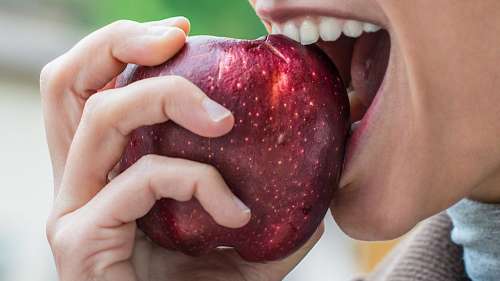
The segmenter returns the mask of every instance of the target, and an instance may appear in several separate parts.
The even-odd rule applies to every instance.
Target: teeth
[[[364,31],[367,32],[376,32],[380,30],[381,28],[380,26],[370,23],[364,23],[363,28]]]
[[[352,131],[356,130],[359,126],[361,122],[362,121],[355,121],[357,122],[353,122],[351,125],[351,131]]]
[[[319,27],[321,38],[325,41],[333,41],[337,40],[340,36],[342,32],[342,26],[340,21],[334,18],[329,18],[325,17],[327,18],[322,18],[320,21]]]
[[[297,27],[293,22],[290,21],[286,23],[283,28],[283,35],[284,35],[298,42],[300,42],[300,38],[299,31]]]
[[[345,20],[332,17],[321,17],[316,19],[308,17],[302,20],[292,19],[282,25],[282,26],[276,23],[272,23],[271,34],[282,34],[304,45],[316,43],[320,38],[324,41],[335,41],[340,37],[342,33],[346,36],[354,38],[361,36],[363,32],[375,32],[381,29],[381,27],[371,23],[354,20]]]
[[[272,29],[271,34],[280,34],[282,33],[280,29],[279,25],[275,24],[272,24]]]
[[[317,25],[311,21],[309,20],[304,20],[301,25],[300,28],[300,40],[303,45],[305,45],[312,44],[317,42],[319,38],[319,34]]]
[[[363,31],[363,25],[361,22],[354,20],[347,20],[344,24],[343,28],[343,32],[346,36],[350,37],[355,38],[359,37],[362,33]]]

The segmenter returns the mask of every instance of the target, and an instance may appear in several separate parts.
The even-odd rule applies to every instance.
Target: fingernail
[[[209,98],[205,98],[202,103],[202,105],[206,111],[212,121],[217,122],[218,122],[226,118],[231,115],[231,112],[224,107]]]
[[[250,210],[238,197],[234,196],[233,199],[237,207],[241,209],[244,213],[250,213]]]
[[[161,37],[166,37],[170,35],[171,34],[177,33],[177,29],[175,28],[170,27],[166,26],[153,26],[149,27],[149,32],[152,36],[153,35]]]

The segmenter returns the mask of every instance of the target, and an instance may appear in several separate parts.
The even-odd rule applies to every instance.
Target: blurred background
[[[52,201],[52,180],[50,162],[46,146],[38,90],[38,76],[42,66],[67,50],[86,34],[117,19],[131,19],[141,21],[157,20],[172,16],[183,15],[191,19],[193,34],[204,34],[251,39],[264,35],[265,31],[246,0],[105,0],[0,0],[0,186],[2,193],[0,204],[0,280],[31,281],[46,281],[57,280],[51,254],[45,238],[44,225]],[[393,243],[360,243],[352,241],[342,234],[328,214],[326,233],[307,258],[287,277],[287,281],[311,280],[320,281],[346,281],[361,273],[369,271]]]

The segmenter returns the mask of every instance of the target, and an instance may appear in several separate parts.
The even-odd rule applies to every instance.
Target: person
[[[318,0],[250,0],[252,5],[268,28],[288,20],[326,16],[366,22],[382,28],[390,35],[390,56],[382,87],[370,111],[372,117],[357,148],[351,150],[342,175],[341,186],[331,205],[332,214],[342,229],[353,238],[368,240],[392,239],[406,233],[418,223],[453,206],[448,213],[456,227],[452,230],[449,216],[444,213],[434,217],[396,250],[369,278],[376,280],[497,280],[500,276],[500,102],[500,51],[500,2],[493,0],[476,1]],[[251,211],[231,193],[218,172],[210,166],[182,159],[148,155],[116,177],[109,176],[124,149],[128,134],[137,127],[171,120],[197,134],[208,137],[220,136],[230,131],[234,121],[229,111],[209,98],[188,80],[174,76],[146,79],[118,89],[113,88],[115,79],[129,63],[150,66],[166,61],[182,48],[190,27],[187,18],[177,17],[160,21],[143,23],[121,20],[90,34],[69,51],[43,68],[40,85],[47,137],[53,166],[55,197],[53,209],[47,223],[47,232],[60,280],[281,280],[309,251],[321,235],[322,226],[304,247],[284,260],[262,264],[244,262],[231,250],[220,250],[200,258],[193,258],[163,249],[151,243],[136,228],[135,220],[145,214],[158,198],[166,197],[182,201],[195,197],[216,222],[227,227],[241,227],[248,222]]]

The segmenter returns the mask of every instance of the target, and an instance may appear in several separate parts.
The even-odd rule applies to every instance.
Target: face
[[[500,199],[500,44],[500,0],[471,1],[444,0],[440,1],[358,0],[250,0],[256,11],[268,28],[307,44],[316,42],[319,36],[320,45],[336,63],[347,85],[352,83],[350,96],[353,126],[352,135],[348,145],[340,189],[337,193],[331,207],[335,219],[347,234],[357,239],[390,239],[405,233],[421,220],[446,208],[465,196],[491,201]],[[355,39],[342,36],[336,40],[338,29]],[[382,31],[374,32],[379,25]]]

